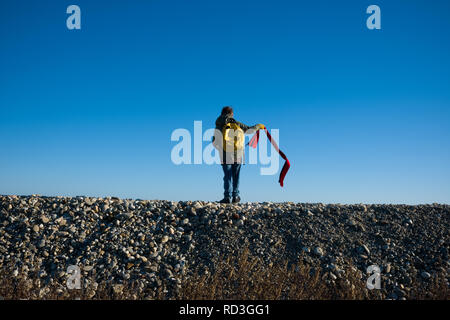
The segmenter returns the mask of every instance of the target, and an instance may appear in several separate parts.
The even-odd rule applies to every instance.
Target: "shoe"
[[[232,200],[233,203],[239,203],[241,199],[239,196],[234,196]]]
[[[219,203],[223,203],[227,204],[231,203],[231,199],[229,197],[225,197],[225,198],[219,201]]]

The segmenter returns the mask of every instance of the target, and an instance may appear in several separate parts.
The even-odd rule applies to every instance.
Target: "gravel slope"
[[[215,260],[223,255],[236,254],[245,246],[269,264],[284,259],[294,262],[298,260],[311,265],[319,265],[332,281],[348,270],[348,262],[363,272],[371,265],[378,265],[381,269],[383,297],[388,298],[407,298],[409,290],[416,278],[429,282],[437,273],[443,274],[449,279],[450,262],[449,257],[449,221],[450,205],[356,205],[288,203],[246,203],[230,205],[199,201],[177,202],[154,200],[126,200],[114,198],[16,196],[0,196],[0,267],[14,277],[29,279],[39,276],[42,297],[50,283],[60,283],[63,292],[68,277],[67,270],[68,265],[78,265],[82,271],[83,285],[89,285],[93,297],[98,283],[106,282],[115,284],[115,290],[120,293],[121,283],[137,280],[136,298],[151,298],[159,290],[166,290],[169,296],[177,290],[182,278],[195,268],[213,268]]]

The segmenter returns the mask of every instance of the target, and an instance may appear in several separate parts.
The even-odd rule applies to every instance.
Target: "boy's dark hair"
[[[232,114],[233,112],[233,111],[232,107],[228,106],[227,106],[223,107],[223,108],[221,112],[221,116],[222,115]]]

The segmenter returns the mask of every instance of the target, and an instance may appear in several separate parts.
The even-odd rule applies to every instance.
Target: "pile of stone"
[[[81,272],[82,285],[90,288],[90,296],[94,297],[97,286],[102,283],[112,284],[118,295],[126,283],[133,283],[139,299],[157,297],[162,293],[169,297],[176,295],[183,279],[195,270],[213,270],[216,262],[225,256],[238,255],[245,246],[264,263],[270,264],[282,260],[319,266],[332,282],[353,268],[357,268],[364,276],[369,265],[377,265],[381,272],[383,298],[408,299],[408,293],[417,278],[428,282],[437,274],[445,274],[448,282],[450,269],[449,250],[450,206],[437,204],[427,205],[355,205],[291,203],[258,203],[222,204],[200,201],[188,201],[136,200],[115,198],[16,196],[0,196],[0,268],[12,276],[31,281],[39,280],[42,296],[45,296],[47,286],[58,284],[62,293],[67,290],[68,266],[77,266]]]

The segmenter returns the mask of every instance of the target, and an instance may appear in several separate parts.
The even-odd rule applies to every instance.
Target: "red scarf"
[[[284,178],[286,174],[290,167],[290,163],[285,154],[281,151],[276,143],[272,138],[270,134],[267,129],[268,128],[264,128],[264,129],[269,140],[280,155],[285,161],[285,163],[283,167],[282,168],[279,179],[280,186],[283,187],[283,184]],[[256,133],[251,139],[248,144],[250,146],[254,148],[256,148],[259,138],[259,131],[256,132]]]

